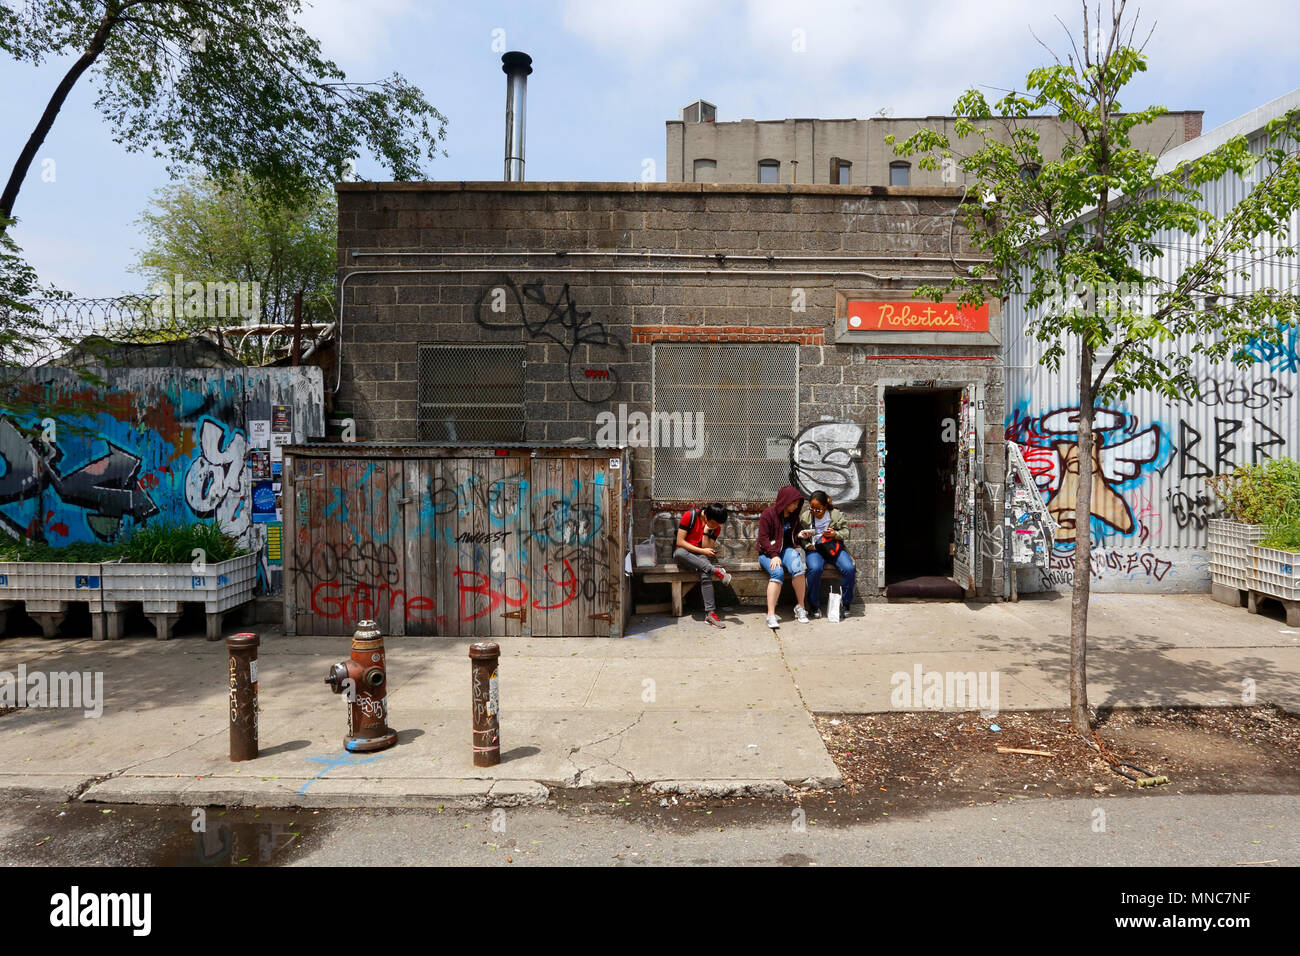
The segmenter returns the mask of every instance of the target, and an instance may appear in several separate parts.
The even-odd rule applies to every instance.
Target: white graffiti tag
[[[216,517],[224,531],[235,536],[242,536],[250,526],[249,480],[245,462],[247,455],[247,441],[243,433],[235,431],[227,438],[222,425],[209,419],[202,422],[199,439],[201,452],[191,465],[186,475],[185,492],[188,505],[200,518]]]
[[[830,421],[816,423],[804,429],[793,441],[791,460],[793,483],[806,493],[821,490],[826,492],[835,504],[840,506],[856,501],[860,493],[858,470],[854,458],[863,434],[863,427],[855,423]]]

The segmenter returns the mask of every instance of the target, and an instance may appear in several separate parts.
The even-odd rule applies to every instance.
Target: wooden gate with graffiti
[[[629,451],[578,447],[385,445],[353,443],[289,447],[284,455],[285,549],[285,634],[350,635],[360,619],[374,619],[384,634],[489,638],[519,636],[622,636],[629,605],[624,565],[630,508]]]

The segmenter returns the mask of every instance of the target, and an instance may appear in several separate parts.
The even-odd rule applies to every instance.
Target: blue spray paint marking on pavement
[[[310,785],[320,779],[327,772],[337,766],[346,766],[364,764],[382,758],[386,754],[379,754],[363,759],[349,759],[353,755],[346,753],[340,758],[336,759],[317,757],[305,757],[308,761],[326,764],[325,769],[307,781],[298,792],[300,794],[304,793]]]

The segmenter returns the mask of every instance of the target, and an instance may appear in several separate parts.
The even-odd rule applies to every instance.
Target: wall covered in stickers
[[[111,541],[148,522],[215,521],[258,553],[258,591],[271,594],[280,590],[280,447],[324,434],[323,384],[318,367],[260,369],[115,369],[102,373],[103,382],[89,383],[70,370],[51,368],[30,369],[22,386],[0,406],[0,523],[9,536],[43,540],[55,546],[81,541]]]

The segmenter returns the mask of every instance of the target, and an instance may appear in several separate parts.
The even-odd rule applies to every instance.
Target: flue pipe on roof
[[[532,73],[531,57],[523,52],[513,51],[502,55],[502,68],[507,76],[506,122],[505,145],[504,178],[507,182],[524,180],[525,152],[525,107],[527,76]]]

